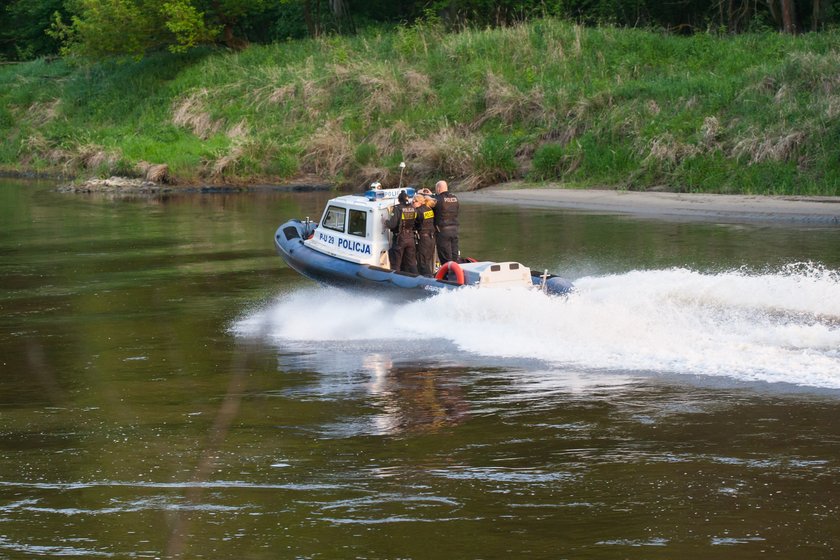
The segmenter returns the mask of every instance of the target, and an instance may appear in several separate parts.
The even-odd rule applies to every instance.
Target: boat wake
[[[397,302],[326,288],[301,290],[283,295],[274,302],[239,319],[231,329],[240,337],[263,337],[289,350],[297,344],[327,346],[333,351],[396,352],[410,341],[447,340],[455,349],[485,358],[532,359],[579,369],[730,377],[739,381],[779,383],[840,389],[840,272],[809,263],[795,263],[773,271],[759,272],[740,270],[706,274],[682,268],[630,272],[575,280],[576,292],[567,297],[549,297],[531,290],[467,289],[442,293],[423,301]]]

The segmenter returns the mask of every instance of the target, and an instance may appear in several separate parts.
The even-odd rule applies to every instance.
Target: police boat
[[[383,290],[399,290],[408,295],[424,296],[448,289],[456,289],[464,286],[493,287],[528,286],[552,295],[567,294],[572,290],[572,285],[568,280],[552,274],[533,272],[526,266],[516,262],[465,261],[442,263],[433,278],[390,269],[389,250],[392,236],[385,224],[398,202],[399,193],[404,190],[409,197],[414,197],[415,191],[412,187],[383,189],[375,183],[362,195],[344,195],[329,200],[319,222],[292,219],[282,224],[276,231],[274,240],[277,252],[292,269],[317,282],[338,287]]]

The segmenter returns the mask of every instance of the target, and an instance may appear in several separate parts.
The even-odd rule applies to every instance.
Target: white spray
[[[744,381],[782,382],[814,387],[840,388],[840,273],[807,263],[797,263],[772,272],[756,273],[741,270],[710,274],[680,268],[581,278],[575,281],[576,292],[567,298],[549,297],[531,290],[468,289],[444,292],[429,299],[399,304],[380,299],[326,288],[300,291],[282,296],[275,303],[238,321],[232,329],[241,336],[265,336],[281,345],[297,342],[334,341],[347,350],[359,344],[366,351],[377,351],[377,346],[409,340],[446,339],[462,351],[485,357],[537,359],[553,364],[587,370],[725,376]]]

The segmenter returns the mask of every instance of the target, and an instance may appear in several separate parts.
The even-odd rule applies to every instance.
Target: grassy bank
[[[170,176],[179,182],[275,182],[311,173],[326,181],[360,185],[373,179],[394,180],[398,162],[405,159],[412,182],[445,177],[472,188],[511,179],[552,180],[571,186],[610,186],[639,190],[662,188],[678,191],[840,195],[840,56],[838,31],[794,37],[778,34],[677,37],[647,31],[608,28],[588,29],[546,19],[514,28],[446,34],[430,26],[252,47],[242,53],[202,52],[179,56],[160,53],[135,62],[75,67],[62,60],[0,67],[0,166],[7,171],[48,171],[80,176],[141,173],[150,164],[167,164]]]

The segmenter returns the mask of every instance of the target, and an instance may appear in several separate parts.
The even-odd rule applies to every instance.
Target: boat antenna
[[[400,173],[399,188],[402,188],[403,173],[406,167],[406,165],[404,161],[403,161],[399,163]]]

